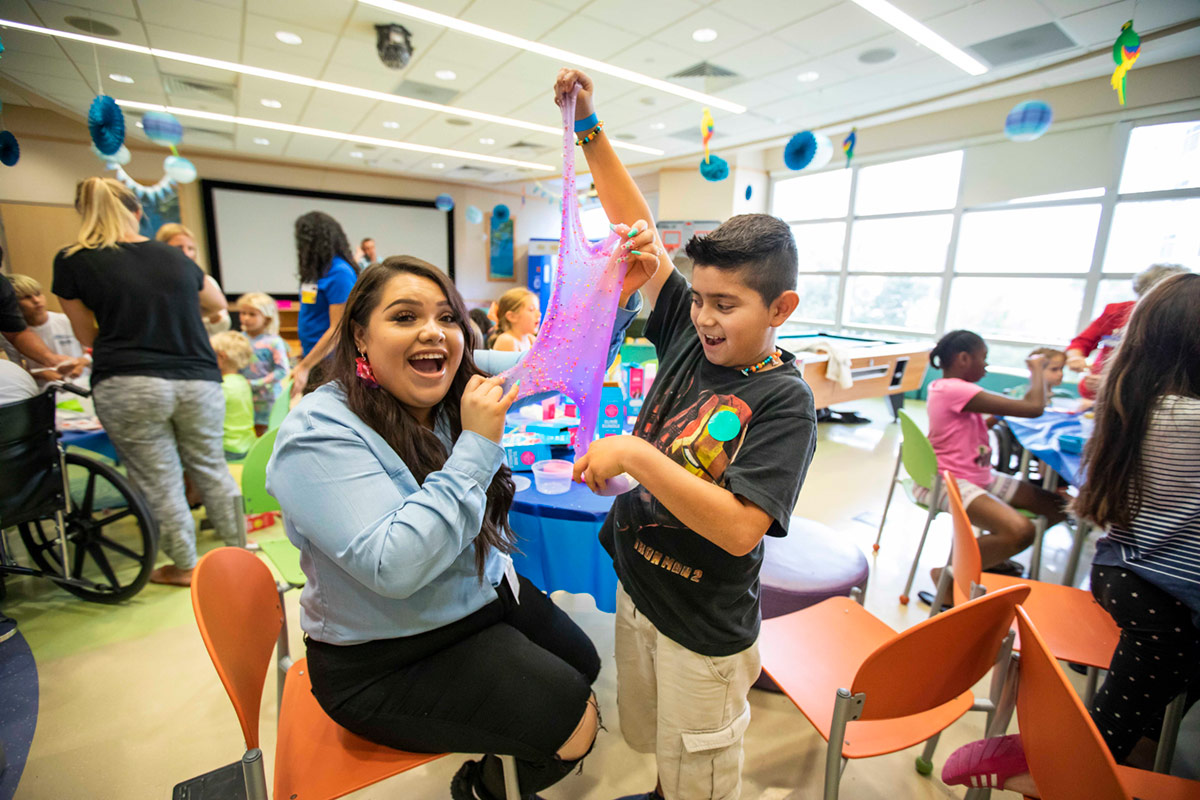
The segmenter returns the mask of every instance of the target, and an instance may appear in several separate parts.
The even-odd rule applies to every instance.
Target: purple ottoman
[[[760,574],[761,612],[765,620],[807,608],[833,596],[849,596],[855,587],[865,591],[869,573],[868,560],[854,543],[823,524],[802,518],[792,517],[787,537],[764,537],[764,559]],[[778,687],[763,673],[754,687],[778,692]]]

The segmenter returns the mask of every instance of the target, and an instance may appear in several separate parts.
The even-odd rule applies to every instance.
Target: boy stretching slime
[[[645,333],[658,350],[659,372],[631,435],[598,439],[575,465],[575,479],[600,492],[613,477],[628,472],[641,486],[617,498],[600,534],[619,577],[616,625],[619,712],[622,732],[631,748],[656,755],[659,784],[638,799],[729,800],[740,796],[743,735],[751,717],[746,694],[761,670],[757,642],[761,622],[759,581],[764,535],[784,536],[816,444],[813,395],[794,366],[794,356],[775,347],[775,333],[797,307],[797,249],[789,227],[776,218],[759,214],[735,216],[704,238],[692,238],[685,251],[695,262],[692,285],[674,269],[657,239],[647,203],[616,155],[593,112],[592,81],[580,71],[562,70],[555,86],[559,102],[579,84],[576,130],[608,219],[634,224],[613,227],[625,236],[629,268],[622,295],[622,308],[638,288],[653,307]]]

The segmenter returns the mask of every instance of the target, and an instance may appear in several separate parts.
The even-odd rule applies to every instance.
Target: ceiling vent
[[[496,170],[466,165],[457,167],[448,174],[458,177],[473,179],[477,179],[492,174]]]
[[[220,84],[188,77],[169,74],[163,74],[163,84],[166,92],[174,98],[178,98],[220,103],[232,105],[236,105],[236,87],[231,84]]]
[[[1047,23],[974,44],[965,48],[993,67],[999,67],[1040,57],[1075,47],[1076,43],[1055,23]]]
[[[82,16],[66,16],[63,20],[67,25],[90,34],[108,37],[114,37],[120,35],[121,31],[114,27],[105,23]]]
[[[459,96],[460,92],[454,89],[441,86],[437,86],[413,80],[404,80],[393,90],[394,94],[415,99],[447,105]]]
[[[706,61],[702,61],[667,77],[668,80],[685,87],[711,94],[731,87],[745,81],[741,75],[721,66]]]
[[[524,156],[528,156],[539,155],[549,153],[554,150],[554,146],[548,146],[544,143],[536,143],[523,140],[520,140],[515,143],[508,146],[504,149],[510,151],[515,151]]]

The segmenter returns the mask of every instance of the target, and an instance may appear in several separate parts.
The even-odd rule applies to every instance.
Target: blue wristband
[[[591,115],[583,119],[576,121],[574,125],[574,131],[578,133],[590,130],[598,125],[599,121],[596,113],[592,113]]]

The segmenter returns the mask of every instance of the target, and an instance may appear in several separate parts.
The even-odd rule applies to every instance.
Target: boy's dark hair
[[[685,253],[698,266],[709,267],[738,272],[743,283],[760,294],[765,304],[769,305],[785,291],[796,289],[798,276],[798,256],[796,244],[791,230],[781,219],[765,214],[745,214],[732,217],[705,237],[692,236],[685,248]]]
[[[958,354],[964,352],[971,353],[986,345],[984,341],[978,334],[968,330],[955,330],[944,335],[930,353],[930,364],[936,368],[942,369],[954,359]]]

